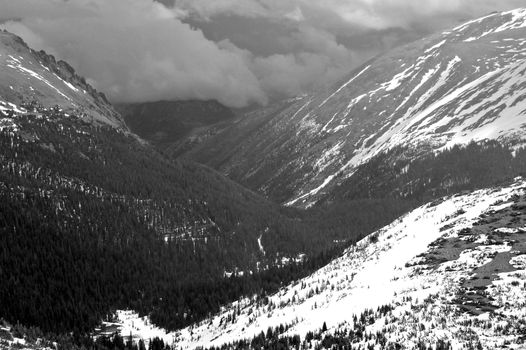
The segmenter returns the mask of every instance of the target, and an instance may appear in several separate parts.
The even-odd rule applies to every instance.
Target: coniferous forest
[[[315,224],[301,211],[282,208],[227,180],[212,170],[195,164],[170,161],[131,135],[108,127],[96,126],[53,109],[45,112],[41,120],[31,116],[17,116],[23,133],[0,132],[2,166],[0,173],[0,267],[0,277],[4,282],[0,287],[0,298],[4,317],[11,322],[40,327],[43,331],[87,333],[116,309],[129,307],[150,315],[153,321],[169,329],[180,328],[217,311],[219,307],[242,296],[272,292],[288,281],[301,277],[326,263],[346,245],[398,216],[404,209],[395,205],[388,210],[374,201],[355,207],[346,220],[355,220],[353,227],[336,224],[331,232]],[[369,217],[361,214],[375,209],[383,213],[380,221],[373,211]],[[257,245],[259,236],[265,252]]]
[[[428,350],[526,348],[526,8],[512,9],[513,4],[434,6],[357,1],[312,1],[226,1],[135,0],[45,1],[19,0],[3,9],[0,4],[0,350],[392,350],[407,349]]]
[[[1,162],[0,180],[0,298],[3,315],[9,322],[38,327],[45,332],[87,334],[119,308],[131,308],[149,316],[154,323],[171,330],[177,329],[198,321],[219,310],[220,306],[244,296],[263,295],[276,291],[281,285],[304,276],[327,263],[347,246],[420,204],[443,195],[495,184],[525,173],[525,150],[513,152],[497,143],[471,144],[466,147],[456,147],[441,154],[405,161],[403,149],[381,155],[362,167],[321,203],[306,211],[278,206],[226,179],[211,169],[193,163],[169,160],[131,135],[108,127],[96,126],[53,109],[45,112],[41,120],[30,116],[18,116],[24,132],[1,131],[0,136]],[[257,245],[260,236],[264,250]],[[284,256],[293,262],[283,263]],[[304,253],[304,259],[294,259]]]

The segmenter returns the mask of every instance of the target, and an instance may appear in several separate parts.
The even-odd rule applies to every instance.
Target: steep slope
[[[215,129],[223,127],[233,121],[236,116],[232,110],[215,101],[163,101],[147,103],[121,104],[116,106],[131,131],[149,141],[160,149],[168,153],[173,157],[176,157],[204,137],[217,131]]]
[[[276,346],[307,348],[317,347],[330,349],[334,344],[356,349],[380,344],[382,348],[426,348],[430,346],[447,349],[448,343],[458,349],[480,346],[490,349],[506,344],[519,348],[524,342],[524,325],[526,272],[524,263],[526,255],[526,182],[521,178],[503,187],[480,190],[472,193],[444,198],[424,205],[364,239],[349,249],[340,257],[311,275],[283,288],[277,293],[265,299],[245,299],[227,306],[220,314],[179,332],[167,333],[148,325],[147,321],[129,312],[119,312],[119,323],[123,337],[131,333],[136,337],[162,337],[164,341],[179,348],[215,347],[227,344],[225,348]]]
[[[56,61],[54,57],[42,51],[37,52],[29,48],[22,39],[5,31],[0,31],[0,38],[0,88],[0,111],[5,111],[11,109],[21,112],[26,111],[34,111],[39,108],[59,105],[66,113],[75,114],[88,121],[94,121],[118,127],[125,128],[119,115],[103,94],[98,92],[86,82],[84,78],[78,76],[70,65],[63,61]]]
[[[405,147],[398,147],[374,157],[367,162],[357,167],[352,175],[344,179],[319,201],[312,209],[316,211],[320,208],[327,210],[335,206],[361,199],[383,198],[413,200],[421,204],[445,195],[474,190],[491,186],[511,180],[517,176],[526,176],[526,149],[504,145],[497,141],[491,140],[468,143],[468,145],[458,145],[440,152],[423,155],[414,159]]]
[[[314,267],[317,255],[342,244],[323,237],[317,228],[305,224],[296,211],[286,210],[206,167],[189,162],[174,162],[128,131],[110,104],[71,70],[66,63],[58,63],[44,53],[35,53],[16,36],[3,31],[0,44],[0,136],[0,292],[0,317],[51,332],[86,332],[94,327],[117,307],[132,307],[171,327],[182,327],[218,310],[219,306],[243,295],[277,287],[276,276],[288,279]],[[213,292],[219,284],[222,289]]]
[[[287,105],[280,111],[254,113],[235,126],[240,134],[251,135],[230,147],[214,147],[226,143],[220,133],[193,153],[195,159],[210,165],[231,177],[277,200],[296,206],[309,206],[329,191],[344,178],[352,175],[356,168],[378,154],[400,146],[407,148],[406,157],[416,158],[421,155],[446,149],[454,145],[489,139],[515,146],[524,143],[524,113],[526,106],[524,96],[526,64],[524,59],[526,54],[526,10],[520,9],[510,12],[496,13],[391,51],[372,60],[352,73],[330,91],[301,97]]]
[[[70,72],[69,80],[58,70],[68,64],[59,63],[42,52],[37,55],[16,36],[3,32],[0,48],[8,57],[0,69],[6,80],[0,80],[0,264],[0,316],[11,322],[39,328],[47,332],[81,334],[90,331],[117,309],[130,307],[168,329],[180,329],[218,311],[221,306],[247,295],[272,293],[284,283],[304,276],[326,263],[347,244],[351,243],[397,217],[414,205],[403,201],[365,201],[354,204],[353,210],[340,225],[340,219],[317,221],[318,216],[277,205],[207,167],[187,161],[173,161],[127,130],[111,106],[79,77]]]

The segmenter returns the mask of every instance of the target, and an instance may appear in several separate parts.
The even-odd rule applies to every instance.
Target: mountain
[[[0,346],[37,346],[43,337],[63,348],[114,349],[134,348],[131,337],[155,350],[175,342],[175,347],[272,348],[329,348],[404,347],[446,349],[452,344],[470,348],[524,344],[524,279],[526,184],[526,151],[524,147],[523,52],[526,9],[494,14],[381,55],[349,75],[330,91],[283,101],[235,118],[215,103],[160,103],[130,107],[126,123],[105,98],[63,62],[29,48],[18,36],[1,32],[0,133],[0,318]],[[202,113],[194,125],[187,120],[194,111]],[[183,113],[170,120],[164,118],[179,107]],[[198,134],[197,146],[185,143]],[[147,141],[132,132],[134,128],[148,137]],[[152,129],[144,120],[153,114]]]
[[[39,327],[43,332],[86,334],[117,308],[130,307],[152,317],[158,324],[171,328],[180,328],[218,311],[220,306],[244,295],[276,290],[281,283],[302,276],[323,264],[348,241],[355,240],[401,213],[398,205],[380,218],[363,220],[352,231],[347,228],[335,234],[324,234],[320,227],[307,222],[301,212],[281,207],[228,179],[208,167],[186,161],[174,161],[128,130],[120,116],[104,97],[77,75],[69,65],[42,52],[32,51],[20,38],[3,31],[0,35],[0,140],[0,310],[0,316],[12,323]]]
[[[526,340],[524,336],[524,289],[526,285],[526,183],[522,177],[502,186],[444,198],[425,204],[360,241],[330,263],[307,277],[296,281],[265,298],[245,298],[224,307],[221,312],[201,322],[176,332],[168,333],[149,324],[148,320],[128,311],[120,311],[115,324],[123,336],[132,335],[136,338],[160,338],[178,348],[209,348],[224,349],[273,347],[282,348],[331,348],[336,345],[351,348],[413,348],[420,349],[479,348],[488,349],[500,347],[522,348]]]
[[[106,98],[104,94],[98,92],[86,82],[84,78],[79,76],[69,64],[63,61],[56,61],[53,56],[47,54],[43,51],[37,52],[29,48],[22,39],[3,30],[0,34],[0,82],[0,98],[0,111],[4,112],[9,110],[22,111],[33,111],[40,107],[61,106],[65,113],[74,114],[87,121],[93,121],[118,127],[124,128],[123,122],[120,116]]]
[[[154,339],[178,348],[199,349],[279,348],[324,349],[341,348],[490,349],[499,347],[522,348],[526,342],[524,317],[525,257],[526,183],[522,175],[526,175],[524,82],[524,33],[526,26],[526,9],[490,15],[381,55],[349,75],[331,91],[288,100],[251,112],[186,154],[214,167],[230,177],[270,197],[293,206],[308,207],[304,212],[316,222],[327,218],[333,223],[348,218],[360,204],[375,201],[402,203],[413,209],[348,248],[338,257],[309,275],[282,286],[277,292],[247,296],[222,307],[221,311],[182,329],[171,331],[152,325],[149,318],[128,309],[119,310],[113,319],[106,321],[104,329],[118,330],[122,337]]]
[[[346,246],[394,219],[416,205],[412,200],[363,200],[350,203],[351,213],[306,212],[292,208],[285,208],[236,183],[208,167],[186,160],[173,160],[130,131],[113,107],[66,63],[56,60],[43,52],[36,53],[14,34],[2,32],[0,74],[6,79],[0,80],[0,301],[1,316],[12,324],[20,324],[56,334],[87,334],[120,308],[132,308],[161,326],[175,330],[198,321],[239,297],[272,293],[284,283],[303,277],[329,261]]]
[[[448,149],[455,145],[466,145],[473,141],[495,140],[513,149],[524,144],[525,133],[524,115],[526,108],[524,94],[526,9],[519,9],[511,12],[495,13],[393,50],[377,57],[357,69],[330,90],[299,97],[249,114],[227,129],[211,138],[190,153],[197,161],[210,165],[235,180],[275,200],[292,206],[309,207],[327,195],[332,195],[338,191],[338,185],[350,178],[360,166],[383,153],[402,147],[401,157],[412,160]]]
[[[120,112],[130,130],[144,139],[149,141],[157,147],[175,157],[183,152],[208,135],[216,133],[216,129],[223,127],[231,122],[236,116],[235,112],[215,101],[164,101],[144,103],[124,104],[119,104],[115,107]]]

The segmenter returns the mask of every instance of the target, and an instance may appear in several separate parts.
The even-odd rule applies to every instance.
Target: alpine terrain
[[[526,162],[523,148],[526,126],[524,92],[526,9],[493,14],[379,56],[354,72],[333,90],[282,102],[250,113],[186,155],[210,164],[234,179],[290,206],[309,207],[308,211],[342,212],[350,202],[362,199],[398,199],[423,204],[351,246],[331,262],[308,276],[281,288],[274,294],[244,298],[222,307],[221,312],[174,333],[152,325],[148,318],[129,310],[121,310],[104,327],[117,327],[124,338],[162,339],[163,343],[184,348],[214,349],[265,348],[433,349],[522,348],[525,343],[524,307],[526,239],[524,231],[526,184],[519,174],[524,174]]]
[[[219,306],[243,296],[277,290],[282,282],[297,278],[328,262],[334,251],[340,251],[348,239],[355,240],[402,213],[399,207],[362,220],[352,231],[342,227],[338,233],[322,235],[322,227],[313,223],[301,212],[284,208],[235,183],[207,167],[191,162],[170,160],[128,129],[121,117],[103,95],[86,83],[68,64],[42,52],[34,52],[17,36],[4,31],[0,35],[0,256],[0,316],[13,324],[38,327],[42,332],[86,334],[118,308],[129,307],[148,315],[159,324],[169,329],[185,326],[219,310]]]
[[[511,12],[497,13],[469,22],[450,30],[395,49],[368,62],[353,72],[330,90],[300,97],[251,113],[194,150],[192,156],[256,190],[287,205],[303,207],[311,206],[325,196],[338,191],[338,185],[348,180],[362,164],[383,153],[402,148],[397,157],[388,160],[414,159],[448,149],[455,145],[466,145],[472,141],[493,140],[513,148],[519,147],[524,141],[526,102],[524,98],[524,82],[526,46],[526,10],[519,9]]]
[[[416,209],[349,248],[338,258],[306,278],[298,280],[266,298],[242,299],[226,307],[217,315],[177,332],[167,333],[151,325],[148,320],[126,311],[119,312],[117,320],[122,336],[133,335],[144,338],[160,337],[165,343],[188,348],[308,348],[397,349],[473,349],[480,348],[491,349],[503,347],[523,348],[526,341],[525,335],[526,241],[526,182],[519,178],[503,187],[476,191],[472,193],[443,198]]]
[[[20,37],[4,30],[0,32],[0,349],[166,350],[171,349],[524,349],[526,341],[526,8],[487,16],[381,54],[347,75],[331,88],[253,109],[233,110],[215,101],[166,101],[114,105],[69,65],[45,52],[32,50]],[[166,15],[161,4],[156,4],[159,15]]]

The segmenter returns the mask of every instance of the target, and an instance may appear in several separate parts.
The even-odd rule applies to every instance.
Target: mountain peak
[[[0,97],[0,110],[15,110],[19,112],[33,112],[29,106],[37,105],[47,108],[58,106],[69,113],[77,115],[89,121],[111,125],[115,127],[124,127],[122,120],[103,94],[98,92],[81,77],[76,72],[66,61],[58,61],[52,56],[43,51],[34,51],[19,37],[6,31],[0,31],[0,38]]]

